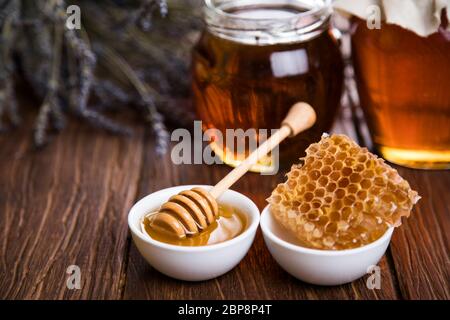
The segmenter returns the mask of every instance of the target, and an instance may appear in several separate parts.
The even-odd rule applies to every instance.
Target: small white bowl
[[[367,274],[369,267],[377,264],[385,252],[389,244],[394,228],[389,228],[383,236],[375,241],[367,245],[358,248],[345,250],[321,250],[306,248],[292,243],[293,237],[287,234],[277,221],[273,218],[268,205],[262,212],[260,223],[266,245],[274,258],[283,269],[295,277],[305,282],[320,285],[338,285],[351,282]]]
[[[195,187],[211,188],[211,186],[201,185],[185,185],[176,187],[167,188],[151,194],[138,201],[131,209],[128,216],[128,222],[134,242],[139,251],[149,264],[162,273],[177,279],[191,281],[199,281],[211,279],[224,274],[236,266],[245,256],[253,242],[260,219],[260,212],[256,205],[247,197],[235,191],[228,190],[220,197],[219,202],[227,204],[237,208],[246,215],[247,221],[246,230],[237,237],[221,243],[206,246],[188,247],[167,244],[153,239],[141,231],[141,220],[147,214],[157,209],[172,196],[184,190],[188,190]]]

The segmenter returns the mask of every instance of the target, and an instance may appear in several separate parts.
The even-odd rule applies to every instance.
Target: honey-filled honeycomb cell
[[[273,215],[277,221],[294,234],[302,245],[316,249],[339,250],[359,247],[374,241],[383,235],[390,226],[400,226],[402,217],[408,217],[414,205],[420,198],[416,191],[412,191],[407,181],[400,177],[397,171],[386,164],[384,160],[370,153],[366,148],[362,148],[345,135],[323,135],[320,141],[309,146],[301,164],[295,164],[287,175],[287,181],[277,186],[268,200]]]

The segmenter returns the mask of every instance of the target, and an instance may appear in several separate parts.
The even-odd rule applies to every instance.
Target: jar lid
[[[333,0],[204,0],[204,17],[208,30],[217,36],[230,40],[253,45],[268,45],[307,41],[327,30],[332,11],[331,4]]]
[[[420,36],[426,37],[438,30],[441,25],[442,10],[446,9],[447,20],[450,20],[450,0],[357,0],[334,0],[333,7],[337,10],[344,13],[354,15],[362,19],[372,19],[377,13],[377,9],[380,14],[380,18],[387,23],[395,24],[414,32]],[[450,26],[447,22],[447,31],[450,31]]]

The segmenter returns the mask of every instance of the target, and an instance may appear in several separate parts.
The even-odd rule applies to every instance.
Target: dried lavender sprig
[[[94,126],[103,129],[112,133],[120,134],[125,135],[132,135],[132,129],[126,126],[120,124],[114,121],[91,109],[87,108],[85,100],[82,104],[75,104],[74,112],[80,116],[85,119]],[[86,85],[85,88],[89,86]]]
[[[51,102],[46,99],[39,109],[39,113],[35,124],[33,137],[34,143],[36,147],[42,147],[47,141],[47,134],[46,129],[47,131],[49,115],[51,107],[50,103]]]
[[[169,98],[161,94],[156,90],[150,86],[146,84],[141,80],[140,76],[144,77],[144,74],[133,70],[134,77],[140,80],[141,84],[145,86],[141,92],[146,92],[141,94],[140,93],[141,98],[136,100],[137,99],[130,99],[129,102],[134,103],[140,107],[144,107],[144,111],[147,113],[145,105],[145,101],[152,101],[146,103],[152,105],[152,108],[156,108],[164,117],[169,119],[173,122],[181,125],[187,127],[191,125],[195,118],[194,112],[190,112],[183,108],[180,108],[175,98],[171,97]],[[147,98],[142,98],[142,94],[146,94]],[[121,76],[116,74],[116,78],[117,77]],[[98,51],[101,51],[100,47]],[[119,88],[113,88],[116,90]],[[130,97],[130,94],[127,95]]]
[[[20,117],[18,112],[16,98],[14,90],[13,75],[15,68],[12,58],[13,44],[16,34],[13,26],[17,18],[19,7],[9,2],[5,4],[4,10],[10,14],[6,17],[1,18],[1,26],[2,30],[0,39],[1,47],[1,54],[2,58],[0,62],[0,79],[2,83],[0,98],[0,127],[2,127],[1,123],[2,117],[6,112],[11,123],[15,126],[19,125],[20,121]]]
[[[142,103],[141,97],[136,95],[129,91],[125,91],[121,86],[109,80],[102,80],[95,83],[92,89],[99,101],[96,105],[96,109],[111,109],[111,106],[124,105],[128,105],[130,104],[144,108],[144,112],[146,110]],[[166,119],[183,127],[190,127],[195,119],[195,114],[192,112],[180,107],[180,101],[173,97],[168,98],[158,92],[150,87],[148,87],[157,109],[164,117]],[[120,77],[122,75],[116,75],[116,77]]]
[[[20,42],[21,48],[18,52],[25,75],[27,79],[31,84],[37,94],[41,97],[45,97],[48,87],[48,80],[50,77],[50,63],[52,60],[52,41],[51,37],[52,33],[51,25],[45,14],[39,4],[42,2],[34,1],[28,1],[22,7],[20,21],[27,20],[33,20],[37,19],[44,22],[36,25],[19,25],[17,29],[19,33],[17,38]]]
[[[151,95],[152,89],[146,84],[142,82],[127,62],[112,50],[108,48],[104,48],[102,51],[103,55],[120,69],[126,76],[142,97],[143,104],[147,113],[146,120],[150,122],[152,129],[157,141],[157,145],[156,150],[157,154],[162,155],[167,152],[169,134],[163,122],[163,118],[156,108],[155,103]]]
[[[66,30],[65,35],[68,44],[75,59],[79,61],[81,72],[80,76],[77,79],[76,71],[72,71],[72,91],[70,105],[77,114],[87,120],[93,125],[114,133],[129,135],[131,134],[131,129],[127,127],[120,125],[114,121],[109,119],[93,110],[89,110],[87,106],[89,96],[92,85],[94,81],[93,70],[96,63],[96,59],[95,55],[89,47],[86,42],[77,35],[74,30]],[[78,88],[76,88],[75,82],[78,82]]]
[[[113,133],[124,134],[128,135],[131,134],[131,130],[128,128],[120,125],[96,112],[87,108],[87,106],[82,106],[78,103],[79,95],[79,77],[77,77],[77,73],[78,69],[74,65],[73,56],[72,58],[71,50],[68,53],[69,60],[68,64],[69,70],[69,86],[70,96],[69,98],[70,104],[74,112],[79,116],[85,119],[92,125],[103,129]]]
[[[25,27],[42,28],[43,24],[43,21],[33,18],[22,18],[16,20],[14,26],[17,27]]]
[[[117,134],[126,135],[132,135],[132,129],[122,125],[120,125],[114,121],[93,110],[89,109],[82,110],[81,116],[95,126],[103,129],[109,132]]]
[[[143,30],[147,31],[151,29],[152,23],[152,17],[155,6],[155,1],[152,0],[142,1],[141,6],[138,10],[137,17],[135,23],[135,24]]]
[[[156,10],[158,8],[161,16],[164,17],[168,14],[168,6],[166,0],[142,0],[139,8],[133,13],[128,21],[128,24],[132,24],[136,25],[142,29],[142,30],[147,31],[151,29],[153,20],[153,14]]]
[[[94,126],[105,130],[112,133],[126,135],[132,135],[132,129],[126,126],[120,124],[106,117],[94,110],[90,109],[79,104],[75,104],[74,112],[81,117],[87,120],[90,124]]]
[[[54,29],[52,62],[51,67],[51,76],[48,85],[48,90],[47,95],[40,109],[34,128],[34,142],[37,147],[42,147],[47,141],[47,131],[49,119],[49,116],[52,110],[59,108],[58,103],[59,103],[57,95],[59,86],[60,70],[62,56],[63,36],[63,31],[61,26],[55,24]]]
[[[34,132],[33,137],[34,145],[39,148],[44,146],[48,141],[48,137],[47,130],[49,126],[50,121],[52,122],[52,126],[58,131],[63,129],[65,125],[65,119],[64,115],[61,110],[61,106],[58,98],[55,94],[55,89],[51,89],[48,94],[40,108],[38,116],[35,123]]]
[[[92,90],[98,99],[98,102],[95,106],[95,110],[111,109],[111,106],[126,105],[133,105],[138,106],[146,110],[142,103],[142,99],[138,96],[133,95],[133,93],[126,91],[120,86],[109,80],[104,80],[100,81],[97,81],[93,86]],[[158,111],[162,114],[164,118],[182,127],[190,127],[195,119],[195,114],[185,108],[180,108],[180,101],[172,97],[168,98],[160,94],[156,91],[152,89],[151,94]]]
[[[123,21],[128,18],[121,7],[112,5],[101,10],[91,2],[85,2],[86,9],[94,12],[99,11],[94,20],[92,16],[85,16],[85,26],[96,35],[96,42],[101,44],[97,46],[101,49],[102,43],[115,43],[117,38],[120,37],[120,44],[113,44],[114,49],[125,46],[132,51],[131,57],[135,58],[139,56],[147,57],[147,61],[137,60],[130,63],[133,67],[136,73],[143,73],[138,75],[141,80],[157,86],[160,95],[188,95],[189,85],[188,77],[180,77],[180,73],[187,74],[189,70],[186,62],[189,58],[184,56],[186,53],[185,44],[180,45],[175,41],[171,40],[163,45],[154,45],[162,40],[157,34],[164,33],[167,28],[173,28],[178,21],[174,21],[170,26],[165,25],[170,22],[169,18],[158,20],[159,31],[154,34],[145,33],[133,26],[119,31],[114,34],[110,32],[110,25],[116,25],[116,21]],[[107,72],[115,74],[117,69],[108,66]],[[122,74],[113,77],[120,81]],[[94,51],[97,52],[96,46],[94,44]],[[176,49],[183,47],[184,49]],[[154,99],[158,102],[159,99]]]
[[[53,127],[58,131],[60,131],[65,128],[66,122],[66,118],[63,112],[61,104],[60,99],[58,99],[58,103],[53,104],[49,114],[51,121]]]
[[[166,17],[168,13],[168,5],[166,0],[160,0],[158,1],[160,12],[161,17]]]
[[[93,79],[93,70],[95,66],[96,62],[96,58],[94,54],[88,47],[84,41],[76,34],[74,30],[66,29],[65,34],[66,41],[70,49],[73,54],[74,58],[78,60],[80,65],[81,73],[79,81],[80,86],[79,91],[78,101],[72,101],[73,105],[72,106],[78,105],[82,110],[86,108],[90,89]]]
[[[151,124],[153,132],[156,138],[156,152],[158,155],[162,155],[166,154],[168,147],[168,143],[170,136],[168,132],[164,123],[164,119],[161,114],[157,110],[154,101],[150,95],[146,94],[142,97],[143,101],[143,106],[145,107],[147,115],[146,120]]]
[[[10,122],[13,126],[17,126],[20,124],[21,120],[18,112],[16,99],[15,94],[13,87],[13,80],[8,77],[5,83],[0,90],[0,131],[4,131],[7,129],[4,125],[2,120],[4,115],[8,117]]]
[[[19,114],[18,106],[14,89],[14,81],[11,77],[7,80],[5,90],[6,88],[6,96],[5,94],[7,105],[7,110],[8,116],[10,121],[13,126],[19,126],[21,122],[21,118]]]
[[[5,130],[5,128],[1,120],[3,115],[5,111],[5,105],[4,100],[5,102],[5,90],[6,89],[2,88],[0,90],[0,132],[6,131]]]
[[[58,101],[58,103],[52,104],[50,106],[50,111],[48,115],[51,121],[56,128],[60,125],[54,122],[56,122],[57,115],[59,111],[61,115],[65,116],[61,111],[60,99],[66,100],[67,96],[65,92],[63,92],[61,86],[58,87],[58,93],[54,99]],[[36,23],[31,19],[26,18],[29,20],[23,20],[29,22],[24,22],[22,25],[18,24],[18,26],[23,27],[39,26],[39,28],[45,28],[45,31],[47,31],[49,27],[47,22],[40,24],[41,23]],[[160,101],[152,92],[152,98],[154,98],[157,106],[159,110],[169,115],[174,115],[169,109],[165,107],[165,102]],[[32,59],[38,62],[38,64],[47,64],[46,60],[50,62],[51,58],[47,59],[42,59],[42,55],[37,59]],[[40,46],[43,48],[49,48],[50,46],[45,45],[46,42],[38,41],[38,44],[44,44]],[[157,122],[158,117],[148,117],[149,121],[153,121]],[[47,2],[63,3],[64,2],[56,0],[51,0]],[[48,73],[46,77],[40,77],[44,81],[49,78]],[[29,69],[32,75],[36,69],[31,68]],[[81,73],[77,65],[77,73]],[[50,21],[54,22],[58,19],[52,19]],[[47,92],[46,88],[40,92]],[[92,114],[87,115],[92,119]],[[43,32],[44,34],[48,34],[48,32]],[[87,97],[83,99],[87,101]],[[91,84],[92,82],[95,80],[91,80]],[[157,120],[150,120],[151,119],[155,119]],[[42,86],[45,88],[47,86]],[[160,119],[162,119],[160,114]],[[150,112],[147,113],[150,115]],[[148,108],[152,109],[151,107]]]
[[[0,9],[0,26],[4,24],[5,20],[13,14],[17,9],[17,2],[19,1],[13,0],[4,0],[0,2],[1,11]]]
[[[96,96],[99,101],[96,105],[97,109],[110,109],[113,107],[122,106],[137,102],[138,98],[137,95],[133,95],[127,92],[121,87],[112,81],[108,80],[98,80],[93,84],[92,89],[92,93]]]

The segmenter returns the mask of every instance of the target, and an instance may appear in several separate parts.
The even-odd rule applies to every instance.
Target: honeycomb
[[[318,249],[337,250],[356,248],[372,242],[382,236],[389,226],[400,226],[402,217],[409,217],[413,206],[420,198],[416,191],[411,190],[408,182],[401,177],[396,170],[387,165],[384,160],[370,153],[366,148],[362,148],[345,135],[329,135],[324,134],[319,142],[310,145],[306,151],[306,157],[302,158],[303,164],[293,165],[285,183],[279,184],[268,199],[274,219],[294,234],[302,246]]]

